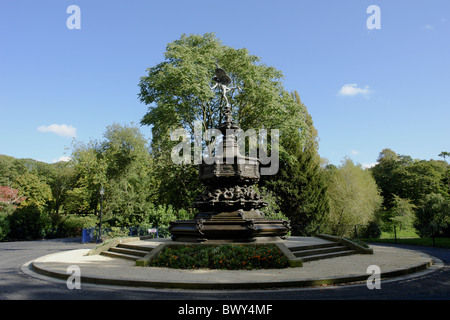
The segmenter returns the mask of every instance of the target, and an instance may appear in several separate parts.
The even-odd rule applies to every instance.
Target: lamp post
[[[104,189],[102,185],[101,188],[99,192],[100,194],[100,213],[99,230],[99,239],[98,237],[97,242],[102,242],[102,205],[103,201]]]

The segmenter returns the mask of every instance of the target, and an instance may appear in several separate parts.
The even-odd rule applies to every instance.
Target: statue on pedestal
[[[267,205],[253,187],[260,180],[259,163],[257,158],[247,157],[240,154],[234,132],[240,127],[232,122],[231,108],[226,95],[230,91],[239,89],[239,87],[228,87],[232,79],[216,63],[215,76],[211,79],[216,82],[214,86],[210,87],[212,91],[217,88],[221,91],[224,103],[223,110],[224,122],[218,127],[222,134],[222,152],[211,159],[207,163],[203,161],[199,166],[199,180],[207,187],[193,204],[199,211],[193,220],[175,221],[171,222],[169,230],[174,241],[188,241],[201,242],[206,241],[237,242],[251,242],[262,238],[266,240],[276,240],[286,235],[290,228],[288,222],[284,220],[275,220],[265,219],[263,213],[259,209]]]

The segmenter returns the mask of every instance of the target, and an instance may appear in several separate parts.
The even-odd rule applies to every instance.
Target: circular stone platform
[[[211,270],[207,269],[193,270],[186,270],[150,267],[135,267],[136,262],[99,255],[88,256],[89,249],[72,250],[44,256],[27,263],[23,268],[35,273],[65,280],[73,273],[67,271],[69,266],[77,265],[80,269],[82,283],[129,286],[137,287],[197,289],[246,289],[269,288],[307,287],[327,284],[350,283],[365,281],[373,274],[367,272],[368,266],[377,265],[380,269],[382,279],[401,276],[425,270],[433,264],[433,257],[420,252],[379,245],[372,245],[374,254],[359,254],[348,256],[331,258],[303,263],[303,267],[280,269],[242,271],[230,270]],[[290,237],[287,241],[291,246],[293,241],[299,241],[302,237]],[[146,240],[139,243],[148,243]]]

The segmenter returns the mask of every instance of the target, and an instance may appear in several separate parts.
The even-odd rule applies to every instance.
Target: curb
[[[231,282],[226,283],[220,282],[205,282],[201,283],[195,282],[155,281],[142,280],[120,279],[106,278],[87,276],[81,276],[80,281],[86,283],[101,285],[110,285],[131,287],[140,288],[158,288],[181,289],[198,289],[202,290],[211,289],[230,289],[234,290],[247,289],[263,289],[315,287],[313,286],[340,284],[346,284],[365,281],[369,278],[369,274],[364,274],[360,275],[352,275],[341,277],[328,277],[316,279],[303,279],[293,280],[271,281]],[[418,264],[414,266],[404,269],[388,271],[381,275],[382,279],[397,277],[418,272],[428,269],[433,263],[433,258],[427,254],[431,261]],[[63,280],[67,280],[70,275],[66,273],[50,270],[41,267],[33,260],[28,266],[30,270],[39,274],[46,276]]]

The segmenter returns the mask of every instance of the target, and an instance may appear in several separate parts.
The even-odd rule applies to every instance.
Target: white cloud
[[[346,84],[339,90],[338,94],[342,96],[355,96],[359,94],[360,94],[366,97],[373,91],[371,90],[370,90],[369,86],[366,85],[364,88],[359,88],[357,84]]]
[[[38,131],[43,132],[51,132],[63,137],[75,137],[76,135],[76,128],[70,125],[71,126],[69,126],[65,124],[58,125],[60,124],[52,124],[48,126],[41,126],[37,128]]]
[[[71,160],[72,159],[68,156],[62,156],[57,159],[53,159],[52,162],[53,163],[62,162],[60,161],[64,162],[67,162]]]
[[[434,28],[432,25],[428,24],[426,24],[423,28],[423,29],[428,30],[433,30]]]
[[[360,153],[360,152],[356,150],[352,150],[351,153],[354,155],[359,155]]]
[[[362,164],[363,169],[368,169],[373,167],[379,163],[377,162],[373,163],[366,163]]]

